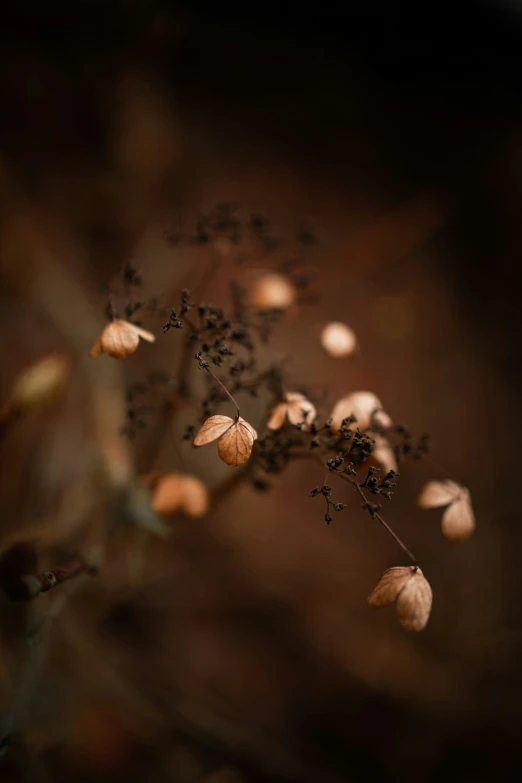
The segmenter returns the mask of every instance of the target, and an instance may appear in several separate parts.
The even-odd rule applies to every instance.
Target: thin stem
[[[237,402],[233,396],[224,385],[214,374],[208,366],[204,368],[222,389],[234,404],[237,412],[236,419],[240,417],[240,411],[239,406]]]
[[[417,560],[414,554],[406,545],[379,513],[374,512],[370,515],[379,521],[380,523],[388,533],[396,542],[410,559],[417,568]],[[332,472],[340,478],[352,484],[368,508],[371,505],[360,484],[355,478],[344,473],[340,473],[336,471],[329,471]],[[324,468],[324,464],[318,455],[310,455],[310,456]]]

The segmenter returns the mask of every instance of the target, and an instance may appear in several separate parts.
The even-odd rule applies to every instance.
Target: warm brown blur
[[[2,436],[0,552],[19,541],[32,543],[43,571],[82,551],[101,568],[24,604],[0,596],[0,726],[9,743],[0,759],[0,781],[210,783],[393,781],[413,773],[419,780],[510,781],[519,756],[521,631],[520,522],[518,489],[520,312],[515,275],[522,249],[519,85],[510,52],[522,39],[507,18],[461,8],[463,28],[491,35],[507,58],[488,68],[458,57],[459,41],[440,43],[445,17],[432,34],[442,50],[454,46],[455,59],[432,60],[404,34],[397,42],[404,60],[386,38],[387,17],[376,18],[376,39],[343,39],[333,20],[295,24],[289,8],[274,27],[266,20],[220,16],[202,3],[197,10],[136,1],[111,3],[80,23],[36,10],[30,27],[14,13],[2,34],[0,159],[1,409],[20,370],[48,353],[67,357],[70,377],[54,398],[11,423]],[[88,355],[106,321],[104,288],[127,260],[140,268],[146,296],[157,296],[167,309],[178,305],[180,288],[198,285],[211,258],[210,251],[165,240],[179,219],[192,226],[199,211],[227,201],[269,216],[284,237],[302,220],[313,223],[320,241],[309,253],[319,305],[292,306],[264,355],[291,358],[290,377],[330,404],[350,390],[372,389],[395,420],[432,434],[432,460],[407,465],[386,516],[417,555],[435,593],[431,621],[422,634],[406,634],[392,610],[370,611],[365,600],[386,567],[408,564],[392,540],[361,511],[349,487],[338,490],[349,507],[327,527],[309,491],[324,479],[314,464],[293,464],[265,495],[240,484],[202,518],[174,517],[169,539],[144,533],[128,522],[142,498],[135,474],[182,470],[214,488],[230,476],[212,445],[196,451],[181,437],[194,412],[155,413],[132,441],[118,433],[125,421],[127,387],[155,372],[176,373],[184,334],[164,333],[157,313],[142,321],[157,337],[123,362]],[[416,509],[414,500],[425,480],[445,477],[438,466],[471,490],[478,528],[468,543],[450,545],[440,534],[440,512]],[[346,360],[329,357],[321,346],[321,329],[330,321],[345,321],[355,332],[360,350]],[[226,307],[232,263],[225,258],[204,299]],[[248,400],[244,416],[257,428],[265,413]],[[263,269],[268,259],[258,256],[246,266]],[[113,530],[116,503],[122,522]]]

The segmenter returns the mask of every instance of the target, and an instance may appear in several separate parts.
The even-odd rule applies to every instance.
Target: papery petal
[[[234,420],[228,416],[216,415],[208,418],[204,423],[195,437],[193,442],[195,446],[202,446],[212,442],[222,436],[234,424]]]

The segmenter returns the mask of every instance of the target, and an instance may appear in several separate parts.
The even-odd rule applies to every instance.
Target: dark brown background
[[[230,766],[247,780],[358,781],[381,779],[515,780],[519,763],[521,603],[518,471],[520,370],[519,263],[521,248],[521,29],[513,5],[472,3],[343,5],[306,8],[293,2],[232,8],[202,3],[175,5],[137,1],[2,10],[0,85],[2,113],[0,132],[2,400],[19,368],[47,351],[66,350],[76,368],[64,398],[46,415],[28,420],[1,445],[2,536],[54,519],[55,500],[69,487],[80,487],[59,519],[62,533],[81,505],[101,514],[88,479],[93,450],[82,356],[103,317],[102,287],[129,258],[140,266],[150,294],[162,294],[199,275],[204,254],[165,242],[164,232],[177,218],[231,199],[247,211],[266,211],[283,234],[303,218],[312,220],[321,239],[311,258],[322,303],[294,314],[276,334],[273,351],[293,354],[292,378],[329,388],[330,400],[356,387],[376,390],[394,419],[433,433],[433,459],[472,491],[479,527],[468,544],[451,548],[440,536],[438,513],[416,511],[413,500],[424,479],[440,476],[428,462],[408,469],[387,515],[418,555],[436,594],[432,617],[426,633],[411,637],[398,628],[393,611],[371,613],[364,600],[383,569],[401,561],[395,546],[352,505],[327,529],[307,493],[320,479],[313,467],[294,466],[262,497],[244,487],[201,522],[178,520],[169,544],[150,542],[143,586],[130,587],[121,540],[111,545],[108,570],[76,591],[54,624],[44,668],[21,716],[13,748],[1,762],[7,780],[196,781]],[[319,326],[332,318],[344,319],[356,330],[363,350],[358,360],[341,364],[324,356],[316,343]],[[211,449],[197,458],[178,438],[185,421],[181,415],[158,463],[166,469],[192,469],[211,483],[223,478]],[[168,334],[119,369],[131,381],[152,369],[173,370],[179,354],[178,334]],[[19,610],[3,600],[0,669],[2,705],[8,705]],[[77,309],[57,282],[65,277],[80,285],[85,309]],[[226,302],[227,276],[224,270],[209,294],[219,305]],[[146,323],[159,333],[160,321]]]

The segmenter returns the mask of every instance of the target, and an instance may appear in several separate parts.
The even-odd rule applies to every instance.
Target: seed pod
[[[353,330],[345,324],[341,322],[331,322],[324,327],[321,334],[321,342],[323,347],[330,356],[337,358],[342,358],[350,356],[357,349],[357,341],[356,336]]]
[[[127,358],[137,350],[140,337],[149,342],[155,342],[155,336],[151,333],[131,323],[121,319],[116,319],[107,325],[103,330],[100,336],[90,352],[90,357],[95,357],[99,355],[103,352],[116,359],[123,359]]]

